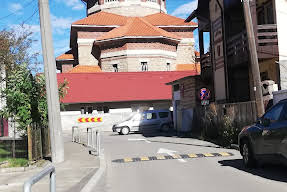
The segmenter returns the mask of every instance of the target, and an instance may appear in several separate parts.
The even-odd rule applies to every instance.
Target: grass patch
[[[2,167],[4,168],[15,167],[24,167],[28,166],[28,160],[24,158],[11,158],[11,152],[5,149],[4,145],[0,145],[0,165],[3,162],[7,161],[7,163],[2,164],[1,168]]]
[[[28,160],[26,159],[20,158],[16,158],[14,159],[10,159],[8,160],[9,164],[9,167],[24,167],[28,166]]]
[[[0,163],[3,162],[7,161],[8,162],[4,164],[0,167],[4,168],[19,167],[27,167],[28,165],[28,160],[23,158],[14,158],[16,159],[10,158],[0,158]]]
[[[2,148],[0,148],[0,156],[5,155],[10,155],[10,152]]]

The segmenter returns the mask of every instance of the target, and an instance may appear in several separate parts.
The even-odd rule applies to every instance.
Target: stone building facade
[[[87,11],[88,15],[101,11],[103,11],[120,15],[131,16],[140,16],[140,17],[160,12],[166,13],[166,1],[164,0],[84,0],[87,4]]]
[[[95,70],[89,72],[99,72],[99,68],[103,72],[126,72],[149,71],[176,71],[184,68],[184,70],[199,70],[200,66],[195,61],[194,39],[193,32],[197,27],[197,23],[185,23],[182,19],[166,14],[166,0],[84,0],[87,4],[87,17],[73,23],[71,29],[70,50],[64,54],[56,58],[57,62],[57,68],[63,73],[72,71],[75,66],[94,66]]]

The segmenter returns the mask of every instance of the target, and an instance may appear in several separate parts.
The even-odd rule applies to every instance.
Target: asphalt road
[[[133,134],[124,136],[113,133],[104,133],[102,139],[107,166],[107,170],[105,175],[100,181],[97,187],[94,191],[117,192],[168,192],[183,191],[206,192],[210,191],[221,192],[253,192],[257,191],[264,192],[282,192],[287,191],[287,169],[279,166],[265,166],[262,168],[251,170],[245,169],[242,165],[239,151],[221,148],[213,144],[195,139],[163,136],[155,134],[151,137],[145,137],[140,134]],[[157,152],[169,153],[173,151],[170,155],[177,154],[195,154],[204,154],[204,157],[177,159],[153,160],[144,161],[149,157],[157,157],[166,156],[169,154],[161,154]],[[207,157],[211,154],[218,153],[226,154],[221,152],[233,153],[233,156],[219,156]],[[134,158],[138,158],[136,162],[130,162]]]

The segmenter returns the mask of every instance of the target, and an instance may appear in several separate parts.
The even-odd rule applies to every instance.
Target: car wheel
[[[128,135],[130,131],[128,127],[123,127],[121,130],[121,134],[124,135]]]
[[[168,132],[170,128],[170,126],[166,124],[165,124],[161,126],[161,131],[164,132]]]
[[[250,145],[248,141],[246,140],[245,140],[242,145],[242,149],[243,163],[245,167],[250,168],[254,168],[256,164],[256,159],[255,161],[254,156]]]

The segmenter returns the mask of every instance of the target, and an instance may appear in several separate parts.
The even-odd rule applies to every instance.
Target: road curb
[[[96,172],[91,178],[88,182],[83,188],[80,192],[90,192],[94,191],[94,189],[104,174],[106,170],[107,165],[106,164],[105,157],[102,149],[102,152],[99,157],[100,161],[100,167]]]

